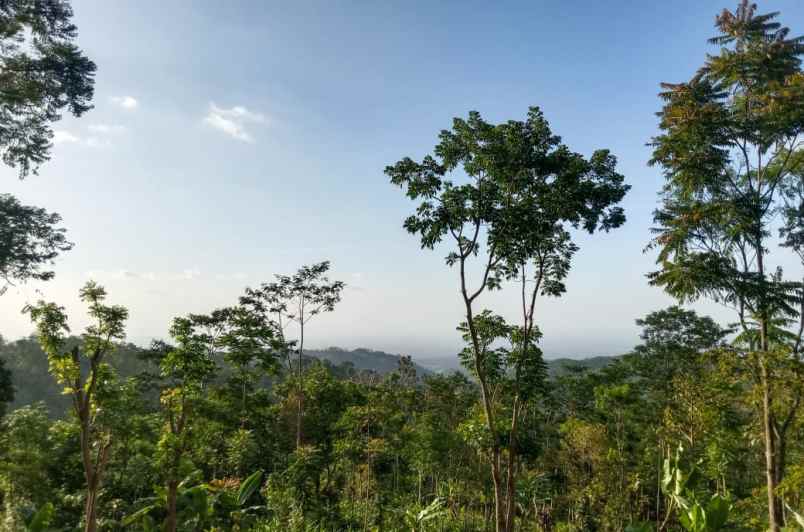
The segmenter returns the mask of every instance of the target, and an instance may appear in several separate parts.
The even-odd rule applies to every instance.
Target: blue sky
[[[659,170],[645,165],[651,153],[645,144],[655,132],[658,82],[686,80],[703,61],[716,13],[737,1],[679,0],[670,2],[551,0],[520,2],[243,2],[74,0],[80,44],[98,66],[95,108],[79,120],[66,117],[59,124],[53,159],[37,175],[19,183],[10,169],[0,169],[7,190],[27,202],[61,213],[76,248],[58,260],[56,280],[13,288],[0,299],[4,317],[0,333],[11,339],[31,332],[29,322],[17,312],[26,302],[41,298],[60,302],[70,310],[76,331],[84,324],[76,291],[90,277],[107,286],[111,301],[130,307],[129,338],[139,344],[164,335],[171,317],[233,303],[244,288],[309,263],[329,258],[335,276],[349,284],[339,309],[311,324],[308,346],[364,346],[423,357],[453,355],[461,344],[454,327],[462,316],[455,275],[443,265],[442,253],[424,252],[400,225],[412,206],[386,179],[382,168],[406,155],[419,158],[433,149],[438,131],[473,109],[493,121],[524,118],[529,105],[540,105],[554,129],[572,149],[587,154],[600,147],[612,149],[632,189],[624,204],[628,218],[626,226],[608,235],[582,236],[566,297],[542,303],[539,313],[545,353],[556,357],[620,353],[638,342],[635,319],[672,302],[658,290],[647,286],[644,276],[652,267],[653,255],[643,253],[661,179]],[[760,1],[760,11],[778,10],[796,35],[804,32],[804,7],[799,0]],[[516,293],[487,297],[487,306],[515,317]],[[731,315],[717,306],[696,306],[726,322]]]

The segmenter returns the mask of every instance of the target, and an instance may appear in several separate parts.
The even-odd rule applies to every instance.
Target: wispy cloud
[[[134,280],[145,281],[167,281],[194,280],[202,277],[201,271],[197,268],[188,268],[178,272],[139,272],[126,269],[122,269],[114,271],[96,270],[87,271],[86,276],[93,279]]]
[[[139,105],[138,100],[131,96],[115,96],[111,98],[111,102],[127,110],[131,110],[136,109]]]
[[[112,144],[110,137],[119,135],[125,132],[126,128],[121,125],[111,124],[92,124],[87,127],[88,135],[84,135],[64,130],[58,130],[54,131],[53,140],[54,144],[77,144],[92,148],[108,147]]]
[[[124,126],[116,124],[91,124],[87,127],[91,135],[84,140],[84,144],[90,147],[106,147],[112,144],[110,137],[119,135],[125,133],[126,129]]]
[[[68,131],[62,130],[57,130],[53,132],[53,144],[61,144],[76,143],[80,141],[80,138]]]
[[[250,143],[254,143],[254,138],[246,129],[246,124],[262,124],[266,122],[266,117],[260,113],[253,112],[242,106],[235,106],[229,109],[222,108],[218,107],[215,103],[211,102],[206,116],[203,121],[213,127],[238,140]]]
[[[90,136],[85,139],[83,143],[87,146],[91,148],[101,148],[111,146],[111,141],[106,138],[102,138],[94,136]]]
[[[92,124],[88,126],[89,131],[98,134],[106,135],[119,134],[125,132],[126,130],[125,126],[120,125],[116,124]]]

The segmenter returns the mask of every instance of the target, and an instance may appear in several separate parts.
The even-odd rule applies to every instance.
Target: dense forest
[[[74,332],[60,302],[34,301],[21,310],[31,319],[32,337],[0,341],[0,529],[10,531],[82,530],[243,531],[645,531],[804,530],[804,287],[800,271],[782,271],[779,257],[785,254],[804,266],[804,41],[746,0],[718,15],[709,54],[688,82],[661,84],[657,136],[646,140],[665,179],[646,246],[657,262],[645,280],[679,302],[639,318],[640,343],[617,357],[548,363],[541,350],[540,305],[545,298],[559,298],[566,292],[578,233],[616,232],[627,220],[621,202],[630,188],[608,149],[579,155],[552,132],[545,110],[532,106],[524,119],[491,124],[474,110],[439,133],[433,151],[419,159],[402,158],[384,168],[385,178],[411,201],[413,213],[400,224],[412,236],[410,253],[427,253],[453,274],[464,320],[454,325],[465,346],[456,356],[463,371],[434,371],[403,357],[369,350],[311,349],[320,315],[339,311],[346,283],[331,277],[329,261],[307,265],[245,289],[225,307],[173,318],[166,338],[141,347],[126,342],[126,303],[92,280],[79,291],[88,327]],[[0,0],[0,149],[4,163],[28,180],[51,157],[52,125],[66,111],[77,117],[91,110],[96,66],[76,44],[77,32],[67,0]],[[10,285],[53,278],[53,260],[72,248],[60,216],[2,193],[0,197],[0,276]],[[686,306],[698,300],[716,301],[732,311],[730,323],[718,323]],[[515,320],[487,307],[489,292],[500,292],[522,308]]]

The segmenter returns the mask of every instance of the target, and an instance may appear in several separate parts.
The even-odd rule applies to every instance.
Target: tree
[[[39,507],[47,502],[52,494],[53,485],[48,476],[48,432],[50,423],[44,404],[39,404],[18,409],[9,414],[0,425],[0,483],[0,492],[4,503],[2,522],[4,527],[9,530],[17,530],[24,510]]]
[[[770,530],[777,531],[783,524],[782,508],[775,489],[784,477],[787,435],[801,405],[801,386],[792,396],[779,389],[778,369],[772,351],[787,350],[781,359],[801,367],[802,282],[783,279],[781,269],[771,267],[768,254],[773,219],[786,212],[788,221],[782,232],[793,247],[802,228],[793,200],[804,171],[800,137],[804,123],[804,79],[800,57],[804,51],[804,37],[789,38],[789,30],[775,21],[778,13],[756,14],[756,5],[743,0],[734,12],[725,10],[715,19],[719,34],[709,42],[721,46],[718,54],[708,56],[704,65],[687,83],[662,83],[664,106],[659,114],[661,133],[652,140],[652,164],[661,166],[666,177],[661,208],[655,212],[655,237],[650,245],[658,249],[659,270],[649,275],[651,282],[682,301],[708,297],[735,308],[743,334],[755,338],[743,353],[759,385]],[[787,347],[774,346],[770,324],[798,320],[796,339]]]
[[[163,384],[160,395],[164,426],[159,444],[159,454],[166,481],[166,515],[164,528],[165,532],[175,532],[177,528],[177,501],[182,472],[183,461],[191,443],[191,434],[198,404],[203,397],[204,387],[216,372],[216,365],[213,358],[217,343],[224,330],[224,322],[219,314],[208,316],[194,315],[184,318],[175,318],[170,330],[175,346],[160,342],[155,343],[149,358],[158,363]]]
[[[77,117],[92,108],[91,102],[94,92],[94,76],[96,67],[74,43],[77,36],[77,28],[71,21],[73,11],[68,0],[5,0],[0,5],[0,151],[4,163],[19,170],[20,179],[31,173],[36,174],[39,166],[50,158],[52,132],[51,123],[59,120],[64,108]]]
[[[279,339],[274,322],[267,316],[251,307],[243,305],[217,312],[222,314],[226,328],[219,338],[219,346],[223,353],[224,360],[234,368],[235,372],[232,382],[241,389],[241,424],[245,424],[247,412],[247,391],[253,388],[259,376],[258,372],[264,375],[275,375],[278,369],[278,355],[285,347]]]
[[[0,194],[0,276],[6,284],[0,288],[0,296],[15,282],[25,282],[29,280],[50,280],[55,272],[41,269],[49,263],[61,252],[69,250],[74,246],[65,238],[65,229],[57,227],[62,218],[56,213],[49,213],[41,208],[23,205],[13,196],[6,194]]]
[[[113,377],[111,369],[104,360],[116,348],[116,342],[125,338],[124,325],[129,313],[124,307],[104,305],[106,290],[90,280],[80,291],[80,298],[88,307],[88,314],[93,323],[86,328],[81,341],[69,350],[64,347],[70,330],[63,307],[41,301],[25,308],[37,328],[39,342],[48,357],[50,372],[63,388],[63,393],[70,396],[74,413],[79,423],[81,456],[86,485],[85,516],[85,532],[95,532],[97,528],[97,500],[112,443],[112,435],[103,422],[102,405],[98,399]],[[82,364],[82,360],[88,364],[88,370]]]
[[[721,327],[708,316],[700,316],[694,311],[684,309],[678,306],[671,307],[650,313],[643,318],[636,320],[636,324],[642,328],[640,335],[643,343],[635,347],[632,353],[625,356],[624,360],[630,366],[628,370],[644,381],[646,389],[660,401],[667,399],[667,394],[672,386],[672,379],[679,373],[697,373],[703,365],[701,360],[704,353],[722,346],[731,331]]]
[[[276,275],[276,281],[271,283],[263,283],[259,289],[247,289],[246,294],[241,300],[241,304],[268,316],[273,316],[280,342],[285,345],[285,357],[288,363],[288,371],[294,370],[289,356],[291,348],[297,345],[296,378],[297,378],[296,447],[301,447],[303,438],[303,354],[306,324],[316,316],[324,312],[331,312],[339,301],[345,284],[340,281],[330,281],[326,274],[330,267],[329,260],[307,266],[303,266],[292,276]],[[287,342],[284,330],[290,322],[299,326],[298,342]]]
[[[629,188],[615,170],[616,160],[607,150],[597,150],[588,160],[563,145],[559,136],[553,135],[540,109],[532,107],[525,121],[510,121],[496,125],[484,121],[478,112],[470,112],[468,120],[454,118],[452,131],[442,130],[433,155],[426,156],[420,164],[407,157],[385,170],[392,183],[404,189],[409,199],[421,201],[415,213],[403,222],[408,232],[419,235],[422,248],[433,249],[447,238],[452,245],[445,264],[458,267],[466,321],[461,328],[470,345],[463,356],[478,380],[485,419],[491,440],[489,456],[495,496],[495,520],[497,532],[514,529],[517,428],[524,405],[535,399],[544,372],[538,342],[540,334],[535,324],[535,304],[538,296],[560,296],[565,290],[564,280],[569,271],[571,259],[577,249],[567,230],[580,227],[591,233],[598,229],[608,230],[620,226],[625,219],[622,209],[616,206]],[[500,288],[505,280],[517,281],[520,286],[522,311],[520,326],[512,327],[490,312],[477,313],[477,298],[486,291]],[[479,280],[473,288],[469,284],[469,265],[480,255],[485,241]],[[498,339],[507,339],[512,349],[503,352],[493,346]],[[504,380],[505,401],[493,393],[499,380]],[[500,416],[508,416],[505,433],[501,433]],[[457,185],[450,178],[453,173],[458,180],[464,174],[463,182]]]

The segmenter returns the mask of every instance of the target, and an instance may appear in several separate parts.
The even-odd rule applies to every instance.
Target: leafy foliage
[[[459,328],[468,344],[461,354],[462,363],[473,372],[481,388],[481,398],[488,434],[486,446],[495,490],[495,527],[498,532],[512,530],[513,520],[518,428],[525,407],[542,391],[546,369],[537,344],[541,335],[534,321],[536,301],[539,296],[560,297],[566,290],[565,282],[576,247],[568,230],[581,228],[589,233],[619,227],[626,219],[618,204],[629,188],[616,170],[616,159],[606,150],[596,150],[588,160],[569,150],[551,130],[539,107],[530,107],[526,121],[511,121],[495,125],[484,121],[478,112],[470,112],[468,119],[454,118],[452,130],[442,130],[433,155],[428,155],[418,164],[408,157],[385,169],[392,183],[402,188],[410,199],[420,201],[416,211],[403,222],[408,232],[419,236],[422,249],[433,249],[447,238],[453,246],[444,259],[448,267],[458,267],[466,320]],[[522,324],[515,328],[488,310],[477,313],[473,303],[487,290],[501,289],[506,280],[521,284]],[[466,264],[483,253],[485,257],[478,286],[469,288]],[[510,349],[495,345],[500,339],[511,343]],[[504,418],[510,419],[510,429],[504,429]],[[503,473],[503,448],[507,465]],[[462,180],[453,183],[452,175]]]
[[[37,171],[38,167],[48,159],[53,135],[50,124],[60,119],[64,108],[77,117],[92,108],[91,102],[94,92],[95,64],[84,55],[74,42],[77,36],[77,28],[71,21],[73,14],[69,1],[63,0],[8,0],[0,3],[0,103],[0,151],[4,163],[19,170],[20,179]]]
[[[743,0],[735,11],[724,10],[715,20],[719,34],[709,41],[721,47],[718,54],[710,55],[690,82],[662,84],[664,106],[659,115],[661,133],[650,142],[654,150],[651,164],[661,165],[666,177],[662,207],[656,211],[653,246],[657,250],[660,269],[648,275],[652,282],[683,302],[707,297],[734,308],[739,318],[741,344],[754,362],[748,366],[754,373],[763,397],[757,406],[763,423],[770,529],[776,532],[784,520],[781,503],[775,493],[784,475],[787,432],[801,405],[801,388],[795,385],[792,397],[774,395],[790,366],[801,368],[801,331],[780,334],[784,324],[794,320],[804,323],[804,289],[800,279],[786,280],[781,269],[770,267],[768,248],[775,217],[782,215],[785,222],[780,232],[781,246],[799,251],[800,194],[803,157],[799,137],[804,129],[804,74],[801,67],[804,37],[790,37],[790,31],[775,20],[779,13],[757,14],[756,5]],[[786,357],[775,357],[769,353],[780,343],[792,346]]]
[[[6,194],[0,194],[0,276],[7,285],[0,288],[0,295],[5,292],[9,284],[31,280],[50,280],[55,273],[45,269],[59,253],[72,249],[73,244],[66,240],[65,229],[57,227],[62,218],[57,214],[48,212],[41,208],[23,205],[13,196]]]

